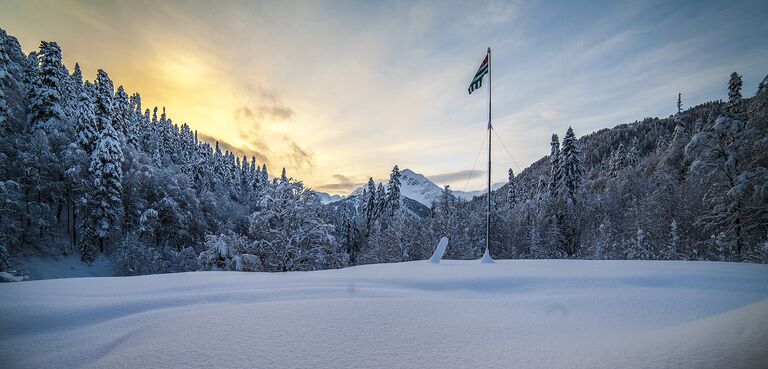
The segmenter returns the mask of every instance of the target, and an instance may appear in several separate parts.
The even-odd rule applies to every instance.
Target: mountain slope
[[[431,207],[434,202],[438,200],[444,190],[425,176],[410,169],[403,169],[401,172],[401,195],[422,204],[427,207]],[[455,197],[467,200],[471,200],[473,197],[485,194],[487,190],[467,191],[461,191],[453,190],[452,192]],[[351,195],[361,195],[366,186],[362,186],[353,191]],[[494,190],[502,187],[505,183],[496,183],[492,186]]]

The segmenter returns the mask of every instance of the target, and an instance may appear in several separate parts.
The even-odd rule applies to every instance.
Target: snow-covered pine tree
[[[113,98],[112,105],[113,118],[112,122],[113,126],[121,140],[121,144],[123,144],[127,141],[126,137],[128,133],[131,122],[132,113],[128,96],[121,84],[117,89]]]
[[[740,119],[741,111],[741,107],[742,97],[741,90],[743,85],[742,78],[738,73],[732,72],[729,79],[728,88],[728,95],[729,99],[727,108],[729,113],[732,118]]]
[[[679,258],[680,243],[681,239],[681,234],[677,222],[673,219],[670,230],[670,238],[665,248],[663,248],[660,255],[662,259],[669,260],[675,260]]]
[[[97,126],[98,126],[91,97],[88,94],[87,90],[83,90],[80,94],[79,99],[77,120],[75,129],[76,137],[76,141],[81,148],[85,151],[87,155],[90,155],[95,147],[99,132],[98,133]]]
[[[550,141],[551,150],[549,158],[550,168],[550,178],[549,187],[551,196],[555,197],[559,187],[560,183],[560,175],[561,171],[560,166],[560,144],[559,139],[557,134],[553,133]]]
[[[400,190],[401,184],[400,180],[401,174],[399,169],[397,165],[395,165],[391,172],[389,181],[387,187],[387,191],[385,203],[385,208],[388,215],[394,215],[400,208]]]
[[[370,177],[365,189],[364,207],[365,211],[364,211],[366,227],[366,236],[370,233],[371,228],[377,215],[377,200],[378,196],[375,182],[374,182],[372,177]]]
[[[75,84],[76,86],[81,87],[83,86],[83,78],[81,69],[78,63],[76,63],[74,69],[73,74],[72,72],[71,78]]]
[[[540,175],[538,183],[536,189],[536,194],[535,199],[539,207],[546,199],[550,198],[550,190],[551,186],[548,179],[546,175]]]
[[[383,183],[378,183],[377,188],[375,195],[376,195],[375,200],[375,218],[379,219],[379,216],[383,214],[385,209],[385,203],[387,196],[386,190],[384,187]]]
[[[142,123],[143,118],[142,115],[141,96],[137,93],[133,93],[129,99],[129,111],[126,123],[126,143],[135,149],[139,150],[140,146],[139,142],[141,137]]]
[[[678,114],[682,113],[682,106],[681,93],[678,93],[677,108],[677,110]]]
[[[633,168],[639,163],[640,151],[639,153],[638,144],[636,137],[632,142],[627,152],[625,162],[626,167]]]
[[[50,42],[42,41],[40,46],[39,61],[39,78],[31,92],[28,122],[32,129],[42,129],[50,132],[65,116],[62,106],[62,98],[60,94],[60,83],[62,65],[61,62],[61,50],[55,42]]]
[[[559,171],[561,184],[559,186],[572,201],[576,202],[576,196],[580,187],[583,175],[583,170],[581,153],[576,136],[570,126],[563,140],[561,151],[559,155],[560,159]]]
[[[458,240],[451,240],[450,235],[451,235],[452,227],[456,225],[451,223],[455,221],[456,209],[456,200],[451,190],[449,185],[445,185],[443,190],[438,200],[433,205],[434,209],[433,220],[433,227],[436,234],[440,237],[444,236],[449,237],[449,241],[453,242]]]
[[[94,207],[95,235],[99,238],[101,251],[104,251],[105,244],[110,234],[120,222],[122,214],[122,171],[123,153],[120,146],[119,135],[112,126],[108,115],[111,105],[107,102],[111,94],[111,85],[107,85],[107,74],[99,70],[99,91],[97,116],[102,126],[96,146],[91,156],[91,161],[89,170],[92,176],[94,189],[93,197]]]
[[[610,234],[610,224],[607,218],[606,220],[599,225],[597,237],[595,241],[593,256],[594,260],[601,260],[608,259],[609,254],[610,242],[611,235]]]
[[[650,260],[654,258],[646,239],[646,235],[644,231],[639,227],[637,230],[636,236],[629,248],[627,255],[628,259],[639,260]]]
[[[112,126],[113,115],[112,100],[113,93],[114,91],[112,82],[106,72],[100,69],[97,71],[97,77],[95,85],[96,90],[95,103],[95,109],[94,109],[98,124],[97,128],[101,133],[107,125]]]
[[[744,123],[729,116],[722,116],[712,125],[702,132],[697,133],[686,147],[686,156],[692,160],[691,170],[709,185],[709,189],[705,194],[705,201],[709,206],[709,211],[699,217],[698,223],[708,230],[721,233],[735,242],[737,258],[742,256],[745,244],[744,233],[744,216],[743,212],[745,204],[743,197],[745,189],[744,182],[747,178],[744,174],[749,172],[745,165],[748,161],[747,145],[743,144],[745,140]]]
[[[619,145],[616,150],[613,151],[610,156],[608,166],[609,175],[612,177],[616,177],[620,171],[624,169],[626,165],[626,155],[623,143],[619,143]]]
[[[527,256],[532,259],[542,259],[547,257],[546,251],[542,248],[542,242],[538,228],[535,225],[528,228],[528,232],[527,237],[529,250]]]
[[[511,167],[508,171],[507,198],[507,204],[510,209],[514,208],[518,201],[517,194],[517,190],[514,173]]]
[[[266,164],[264,164],[262,165],[261,174],[261,180],[263,185],[265,185],[269,183],[269,177],[268,170]]]

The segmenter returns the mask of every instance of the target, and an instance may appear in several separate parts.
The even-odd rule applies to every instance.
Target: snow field
[[[436,368],[499,367],[550,368],[760,368],[768,361],[764,343],[768,338],[768,265],[696,262],[527,260],[497,260],[495,264],[445,260],[438,264],[419,262],[372,265],[314,272],[266,273],[204,272],[145,276],[32,281],[0,285],[0,366],[5,368],[138,367],[190,368],[290,367],[359,368],[363,367]]]

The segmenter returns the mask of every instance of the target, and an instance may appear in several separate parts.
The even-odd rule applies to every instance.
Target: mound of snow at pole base
[[[705,262],[502,260],[492,264],[445,260],[440,264],[421,262],[372,265],[316,272],[268,273],[205,272],[130,277],[81,278],[22,282],[0,285],[0,367],[7,368],[311,368],[487,368],[765,368],[768,361],[768,265]]]

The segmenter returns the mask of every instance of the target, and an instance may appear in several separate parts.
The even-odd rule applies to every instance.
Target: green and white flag
[[[477,71],[470,84],[468,89],[469,95],[475,90],[482,86],[482,82],[483,76],[487,74],[489,70],[489,54],[487,54]]]

